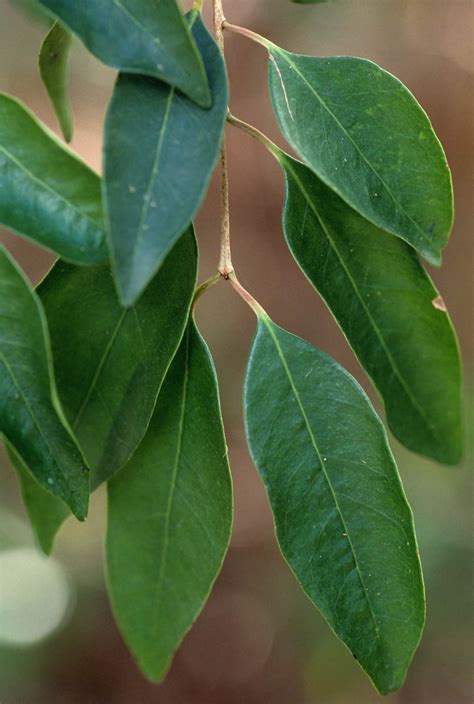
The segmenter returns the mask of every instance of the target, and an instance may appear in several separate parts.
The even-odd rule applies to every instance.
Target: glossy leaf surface
[[[92,265],[107,261],[107,251],[103,218],[100,181],[98,176],[68,150],[19,103],[8,95],[0,94],[0,224],[46,248],[74,263]]]
[[[203,110],[172,88],[151,78],[123,74],[119,76],[107,117],[105,133],[105,171],[104,186],[110,226],[111,253],[121,299],[126,306],[133,303],[159,268],[169,250],[191,221],[203,199],[219,153],[227,110],[228,94],[226,71],[220,51],[199,17],[193,23],[193,32],[204,59],[214,102],[210,110]]]
[[[20,482],[23,501],[29,517],[32,529],[41,548],[47,556],[51,553],[55,537],[59,529],[70,513],[67,507],[60,499],[44,489],[36,480],[13,447],[7,444],[7,449],[10,460],[16,471]]]
[[[230,540],[232,517],[232,491],[214,367],[207,346],[191,321],[164,383],[147,435],[128,465],[109,485],[109,504],[107,542],[108,585],[114,612],[126,640],[144,672],[152,680],[161,682],[180,642],[202,609],[219,571]]]
[[[167,258],[162,268],[138,303],[129,309],[120,307],[110,270],[104,267],[79,268],[62,262],[57,263],[39,287],[39,293],[46,312],[51,338],[59,394],[69,421],[91,467],[93,487],[110,477],[126,463],[144,435],[153,411],[160,386],[181,339],[185,327],[196,278],[197,256],[195,239],[191,228],[177,243]]]
[[[55,15],[81,39],[89,50],[104,63],[128,73],[135,73],[155,77],[178,88],[203,107],[210,107],[209,89],[201,57],[187,27],[176,0],[161,0],[153,2],[149,0],[103,0],[99,3],[88,0],[41,0],[41,4]]]
[[[40,302],[24,276],[4,249],[0,247],[0,432],[16,450],[37,480],[45,489],[62,498],[79,519],[84,519],[87,513],[89,490],[89,475],[83,459],[66,425],[57,397],[54,382],[50,348],[46,322]]]
[[[277,537],[284,556],[307,594],[360,663],[381,693],[388,693],[400,687],[421,635],[424,622],[424,592],[411,511],[407,503],[382,424],[358,383],[331,358],[304,341],[284,331],[264,315],[260,319],[248,366],[245,390],[245,415],[248,440],[253,458],[265,484],[274,515]]]
[[[73,117],[68,94],[68,72],[69,52],[72,38],[69,32],[56,20],[46,36],[41,46],[39,57],[39,64],[40,74],[55,112],[64,137],[67,142],[71,141],[73,134]]]
[[[461,376],[459,352],[454,330],[439,295],[411,247],[366,221],[327,187],[303,164],[280,152],[278,158],[286,174],[287,196],[283,219],[286,238],[295,258],[310,281],[326,301],[363,366],[371,377],[384,399],[388,423],[398,439],[410,449],[445,463],[458,463],[462,453],[461,408]]]
[[[404,239],[419,251],[430,263],[440,265],[441,251],[448,239],[453,219],[452,184],[444,153],[426,114],[400,81],[370,61],[351,57],[317,58],[292,54],[272,45],[270,50],[269,78],[273,107],[284,136],[303,160],[324,182],[367,219],[387,231]]]

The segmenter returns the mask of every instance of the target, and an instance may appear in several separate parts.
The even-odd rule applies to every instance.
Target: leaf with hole
[[[39,61],[40,74],[55,112],[64,137],[67,142],[71,141],[73,134],[73,117],[68,94],[68,73],[69,53],[72,36],[58,21],[54,21],[40,48]]]
[[[348,647],[381,693],[388,693],[400,687],[421,635],[424,623],[424,592],[412,517],[383,426],[365,394],[355,380],[332,359],[306,342],[284,331],[262,313],[247,368],[244,406],[247,435],[252,456],[266,487],[273,512],[277,536],[282,552],[307,595],[320,610],[335,633]]]
[[[441,251],[447,242],[453,221],[453,201],[451,177],[444,153],[426,114],[409,91],[399,80],[370,61],[351,57],[318,58],[290,53],[270,44],[269,81],[273,107],[283,135],[303,160],[326,184],[369,221],[408,242],[431,263],[440,265]]]
[[[67,260],[77,264],[92,265],[105,262],[108,258],[102,209],[101,189],[99,177],[65,147],[16,100],[4,94],[0,94],[0,224],[50,250]]]
[[[219,571],[230,540],[232,517],[232,490],[215,371],[207,346],[191,320],[159,396],[157,406],[145,439],[126,468],[110,482],[107,539],[107,559],[108,587],[114,612],[126,640],[144,672],[151,680],[159,682],[165,675],[175,651],[202,609]]]
[[[211,103],[208,84],[201,57],[182,15],[177,0],[162,0],[151,2],[147,0],[103,0],[99,3],[88,0],[41,0],[41,4],[57,17],[82,40],[91,53],[104,63],[125,72],[155,77],[177,88],[203,107],[209,107]]]
[[[197,249],[191,227],[175,245],[158,274],[135,306],[125,309],[119,305],[110,269],[103,267],[78,268],[63,262],[57,263],[39,287],[38,291],[46,312],[50,333],[59,394],[67,416],[92,471],[91,481],[93,489],[124,466],[144,435],[152,414],[161,384],[183,334],[195,285],[197,264]]]
[[[221,52],[200,18],[191,13],[191,18],[195,18],[192,30],[204,58],[214,103],[210,110],[203,110],[167,85],[150,78],[121,74],[118,79],[107,117],[105,132],[105,166],[104,189],[110,227],[111,255],[120,298],[126,306],[133,303],[159,268],[169,250],[189,224],[202,202],[219,153],[227,110],[228,92],[226,72]]]
[[[89,474],[83,458],[68,427],[58,400],[54,379],[46,320],[39,300],[26,279],[4,248],[0,248],[0,432],[15,449],[41,486],[62,499],[79,519],[84,519],[87,514],[89,491]]]
[[[327,303],[357,356],[383,397],[389,425],[396,437],[410,449],[445,463],[452,464],[459,462],[462,452],[461,396],[461,367],[457,340],[446,310],[438,304],[439,295],[411,247],[368,222],[343,201],[305,166],[282,152],[277,152],[277,157],[286,174],[287,196],[283,218],[285,235],[293,255],[305,274]]]

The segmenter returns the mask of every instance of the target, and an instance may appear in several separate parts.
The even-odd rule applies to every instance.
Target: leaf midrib
[[[432,437],[436,439],[436,434],[434,428],[428,419],[422,407],[412,393],[389,350],[381,331],[367,306],[365,301],[356,284],[356,283],[326,225],[295,170],[291,166],[290,162],[286,160],[284,161],[302,192],[307,203],[316,217],[331,247],[335,253],[345,274],[369,320],[378,339],[394,374],[396,376],[415,410],[424,422],[426,428]]]
[[[384,660],[379,629],[371,604],[366,586],[363,579],[349,530],[344,518],[343,513],[334,490],[329,476],[326,471],[323,459],[310,424],[300,396],[294,381],[281,346],[273,329],[272,323],[266,316],[260,319],[267,329],[273,341],[282,365],[289,382],[290,387],[304,421],[311,443],[320,465],[322,473],[333,498],[336,509],[344,528],[356,571],[361,585],[374,627],[377,644],[382,661]]]
[[[421,227],[406,210],[394,195],[392,191],[383,178],[368,159],[338,118],[319,94],[313,87],[301,72],[296,64],[289,57],[288,52],[284,52],[280,49],[277,53],[293,68],[317,99],[321,105],[334,120],[338,126],[356,150],[367,165],[375,175],[386,190],[398,210],[406,216],[409,221],[413,224],[420,235],[422,240],[428,245],[432,243]],[[340,194],[345,199],[344,196]]]

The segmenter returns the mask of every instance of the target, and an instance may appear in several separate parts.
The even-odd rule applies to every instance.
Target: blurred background
[[[214,354],[218,372],[235,489],[236,518],[232,545],[209,602],[176,657],[165,683],[159,688],[143,680],[113,623],[104,588],[102,565],[105,504],[103,492],[94,494],[90,518],[84,526],[69,520],[61,531],[52,560],[45,560],[36,549],[20,499],[17,483],[4,454],[0,455],[0,695],[1,704],[375,704],[382,701],[345,648],[341,646],[298,587],[277,550],[265,494],[247,452],[242,424],[241,391],[246,358],[255,326],[254,316],[224,282],[200,301],[197,318]],[[406,452],[391,438],[406,490],[414,511],[425,574],[428,603],[427,628],[403,690],[387,698],[393,704],[463,704],[472,701],[473,611],[471,597],[472,528],[469,460],[472,456],[472,415],[468,413],[473,379],[472,272],[472,207],[474,82],[474,3],[469,0],[348,0],[304,7],[281,0],[226,0],[227,20],[248,26],[290,50],[316,55],[347,54],[370,58],[399,77],[410,88],[427,111],[446,150],[454,178],[457,218],[442,270],[431,271],[459,332],[465,364],[467,451],[463,467],[445,468]],[[228,128],[234,262],[240,279],[279,324],[322,348],[350,370],[370,392],[369,384],[332,319],[290,257],[281,232],[283,178],[277,166],[261,146],[233,128]],[[36,70],[36,56],[46,26],[28,1],[0,0],[0,90],[17,96],[55,131],[56,123]],[[102,123],[116,74],[98,63],[76,41],[71,59],[71,91],[77,124],[73,147],[98,172],[101,168]],[[234,114],[260,127],[282,146],[267,98],[265,51],[244,38],[228,35],[226,41]],[[218,256],[218,181],[215,177],[196,225],[201,248],[201,280],[214,273]],[[0,238],[36,283],[52,263],[52,256],[3,231]]]

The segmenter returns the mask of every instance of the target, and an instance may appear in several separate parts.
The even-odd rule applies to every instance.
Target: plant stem
[[[262,132],[255,127],[234,116],[233,114],[229,113],[227,117],[227,121],[234,126],[256,139],[265,146],[272,155],[279,161],[280,148]]]
[[[218,268],[220,275],[227,279],[234,270],[231,257],[230,226],[229,189],[229,183],[227,157],[226,140],[224,135],[222,140],[221,157],[221,238],[220,257]],[[214,23],[216,39],[222,53],[224,54],[224,41],[223,26],[225,22],[225,18],[223,10],[222,0],[213,0],[213,5]]]
[[[203,8],[204,0],[195,0],[193,5],[192,10],[201,13]]]
[[[271,46],[275,46],[271,41],[266,38],[247,28],[246,28],[228,23],[225,19],[225,17],[222,25],[223,29],[235,33],[240,34],[244,36],[261,45],[267,49]]]
[[[196,288],[193,299],[191,308],[193,309],[199,299],[207,290],[211,288],[218,283],[221,279],[221,274],[217,273],[205,281]]]
[[[263,316],[268,317],[267,313],[263,308],[249,292],[241,285],[236,276],[235,272],[232,272],[228,277],[234,289],[240,296],[252,309],[258,318]]]

